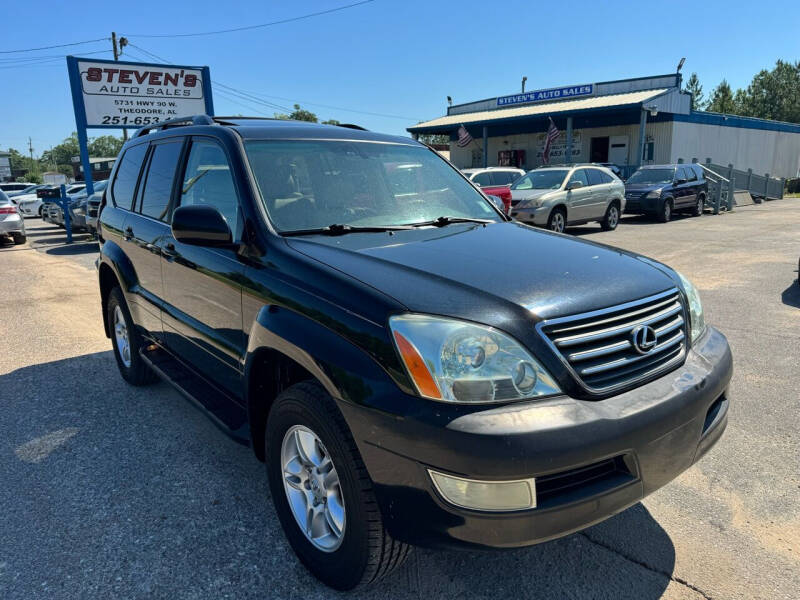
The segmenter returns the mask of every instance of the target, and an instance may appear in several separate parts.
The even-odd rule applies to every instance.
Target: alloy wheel
[[[317,435],[306,426],[296,425],[288,429],[284,437],[281,450],[281,462],[284,486],[289,506],[299,527],[307,539],[317,548],[325,552],[332,552],[339,548],[343,540],[346,520],[346,514],[340,481],[332,460],[327,450]]]
[[[619,217],[619,212],[616,206],[612,205],[609,209],[608,218],[608,223],[609,229],[614,229],[618,225]]]
[[[131,368],[131,354],[128,328],[122,310],[118,304],[114,309],[114,332],[117,349],[120,358],[125,367]]]
[[[565,227],[565,223],[563,215],[561,212],[557,212],[552,216],[551,226],[551,230],[557,232],[562,233]]]

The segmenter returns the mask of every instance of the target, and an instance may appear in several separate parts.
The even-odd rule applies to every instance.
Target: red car
[[[512,167],[487,167],[489,168],[469,169],[463,169],[462,172],[487,195],[493,195],[499,197],[503,202],[506,213],[510,212],[511,200],[510,185],[517,179],[526,173],[525,170]]]

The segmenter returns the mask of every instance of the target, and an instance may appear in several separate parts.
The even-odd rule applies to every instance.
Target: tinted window
[[[137,182],[143,161],[147,148],[147,144],[141,144],[129,148],[122,157],[114,182],[112,189],[112,195],[115,204],[123,208],[129,209],[132,205]]]
[[[481,187],[486,186],[492,185],[491,173],[487,172],[479,173],[472,178],[472,182]]]
[[[577,169],[573,174],[570,179],[569,184],[576,181],[580,181],[584,187],[588,186],[588,180],[584,169]]]
[[[601,176],[601,172],[596,169],[587,169],[585,170],[588,180],[590,186],[600,185],[604,182]]]
[[[598,171],[600,177],[603,184],[611,183],[616,179],[615,177],[609,174],[602,171]]]
[[[686,167],[685,169],[688,181],[692,182],[697,180],[697,175],[694,168],[692,167]]]
[[[199,205],[206,205],[215,207],[223,214],[235,238],[237,234],[238,220],[238,203],[236,190],[226,155],[221,147],[215,143],[208,141],[197,141],[192,144],[182,184],[180,202],[180,206]]]
[[[144,215],[160,220],[166,220],[167,212],[169,207],[175,172],[182,147],[182,142],[171,142],[154,145],[141,202],[140,212]]]
[[[0,203],[9,203],[10,201],[3,190],[1,188],[0,190]]]
[[[560,188],[568,171],[560,169],[545,169],[528,172],[528,174],[515,180],[511,188],[513,190],[547,189],[555,190]]]
[[[496,185],[509,185],[519,177],[518,173],[511,171],[497,171],[493,173],[493,178]]]
[[[647,184],[670,183],[673,181],[675,170],[671,168],[661,168],[651,169],[641,169],[637,171],[625,182],[631,184],[636,183]]]

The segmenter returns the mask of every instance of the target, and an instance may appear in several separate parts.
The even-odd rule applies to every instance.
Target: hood
[[[631,184],[627,183],[625,185],[625,191],[630,192],[643,193],[661,189],[669,186],[671,184],[665,183],[651,184],[639,183],[635,183]]]
[[[512,200],[526,200],[537,199],[545,195],[560,191],[558,190],[546,189],[542,190],[538,189],[529,189],[527,190],[511,189]]]
[[[486,225],[462,224],[387,233],[353,233],[342,236],[318,236],[286,239],[291,247],[350,276],[392,297],[412,311],[456,316],[493,324],[501,314],[519,311],[520,306],[541,318],[572,314],[623,303],[663,291],[675,285],[674,280],[662,270],[626,251],[532,228],[513,221]]]

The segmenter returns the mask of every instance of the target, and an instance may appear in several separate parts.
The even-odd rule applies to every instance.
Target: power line
[[[340,11],[373,2],[375,0],[361,0],[361,1],[343,6],[276,21],[254,25],[245,26],[227,29],[202,32],[171,34],[125,34],[128,36],[146,38],[192,37],[212,35],[258,29],[287,23],[315,17]]]
[[[108,40],[109,38],[105,37],[96,39],[70,43],[46,46],[41,47],[24,49],[12,50],[6,50],[0,51],[0,54],[18,53],[36,51],[49,49],[66,47],[79,45],[91,43]]]
[[[30,66],[34,66],[62,61],[68,55],[51,55],[44,57],[37,57],[14,59],[0,59],[0,68],[21,68]],[[82,56],[94,55],[111,52],[111,50],[101,50],[82,53]]]

